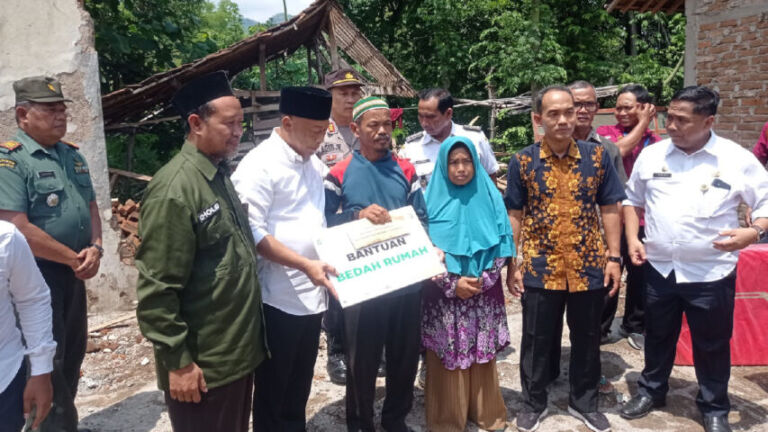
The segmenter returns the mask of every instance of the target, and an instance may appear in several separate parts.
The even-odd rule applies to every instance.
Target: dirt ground
[[[89,348],[82,370],[82,377],[76,402],[80,413],[81,426],[100,432],[162,432],[171,431],[162,393],[156,389],[152,345],[140,335],[135,319],[130,319],[117,327],[91,334]],[[625,340],[614,336],[611,343],[602,346],[602,372],[614,386],[614,392],[601,395],[600,406],[611,422],[614,431],[656,431],[683,432],[703,430],[695,403],[697,388],[693,367],[676,367],[671,378],[667,406],[641,419],[630,422],[619,417],[620,403],[636,390],[636,383],[643,364],[642,353],[631,348]],[[730,384],[731,410],[730,421],[735,431],[768,432],[768,367],[733,367]],[[309,431],[344,431],[344,387],[332,384],[328,379],[326,371],[325,337],[321,335],[320,350],[315,367],[315,376],[307,413]],[[520,408],[519,353],[522,317],[519,301],[509,298],[507,307],[512,343],[498,358],[498,367],[503,395],[507,405],[510,432],[514,430],[514,418]],[[549,413],[539,430],[544,432],[567,431],[588,432],[587,427],[567,413],[569,342],[567,328],[564,332],[560,378],[554,383],[550,393]],[[415,431],[425,431],[423,392],[417,386],[414,406],[407,421]],[[120,316],[123,312],[95,315],[88,318],[91,328]],[[377,392],[377,413],[381,409],[384,393],[384,380],[379,378]],[[468,425],[467,431],[480,430],[474,425]]]

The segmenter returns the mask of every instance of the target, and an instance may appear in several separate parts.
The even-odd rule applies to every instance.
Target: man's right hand
[[[391,218],[387,210],[377,204],[373,204],[358,212],[358,219],[368,219],[371,223],[376,224],[383,224],[391,221]]]
[[[648,126],[651,122],[656,114],[655,104],[649,103],[641,103],[637,111],[638,115],[639,123],[646,126],[644,127],[648,129]]]
[[[172,399],[182,402],[190,402],[199,403],[201,399],[201,392],[205,393],[208,391],[202,371],[194,362],[180,369],[169,371],[169,391]]]
[[[41,374],[42,375],[31,376],[27,382],[23,395],[23,412],[26,419],[33,407],[36,407],[36,414],[31,428],[36,430],[48,414],[52,405],[53,390],[51,382],[51,373]]]
[[[639,266],[646,262],[646,254],[643,243],[638,239],[636,238],[628,242],[628,254],[632,262],[635,266]]]

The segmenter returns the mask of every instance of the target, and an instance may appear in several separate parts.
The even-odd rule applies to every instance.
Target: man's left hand
[[[78,258],[81,262],[81,264],[75,271],[75,276],[82,280],[90,279],[98,273],[100,262],[100,251],[94,247],[90,246],[85,248],[78,253]]]
[[[713,241],[713,246],[720,251],[731,252],[739,250],[757,241],[757,233],[755,229],[751,228],[738,228],[734,229],[722,231],[718,235],[729,237],[726,239]]]
[[[612,297],[616,295],[619,289],[621,280],[621,267],[619,263],[611,261],[607,261],[604,271],[604,287],[609,288],[610,286],[609,296]]]

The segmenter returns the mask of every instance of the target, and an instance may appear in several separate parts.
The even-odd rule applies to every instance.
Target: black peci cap
[[[283,115],[291,115],[316,120],[328,120],[330,117],[332,102],[332,96],[328,91],[313,87],[284,87],[281,91],[279,110]]]
[[[212,100],[226,96],[234,96],[227,75],[226,71],[218,71],[194,79],[188,82],[176,92],[172,100],[172,104],[181,117],[185,119],[195,110],[202,105]]]

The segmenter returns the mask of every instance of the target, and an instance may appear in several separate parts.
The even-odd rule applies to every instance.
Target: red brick
[[[726,20],[719,22],[719,26],[717,26],[721,28],[726,27],[733,27],[739,24],[737,19],[728,19],[730,20]]]
[[[712,23],[708,23],[700,25],[700,31],[704,32],[709,31],[715,30],[718,26],[720,24],[716,22]]]
[[[722,38],[720,41],[721,44],[734,44],[738,42],[738,33],[736,34],[732,34]]]

